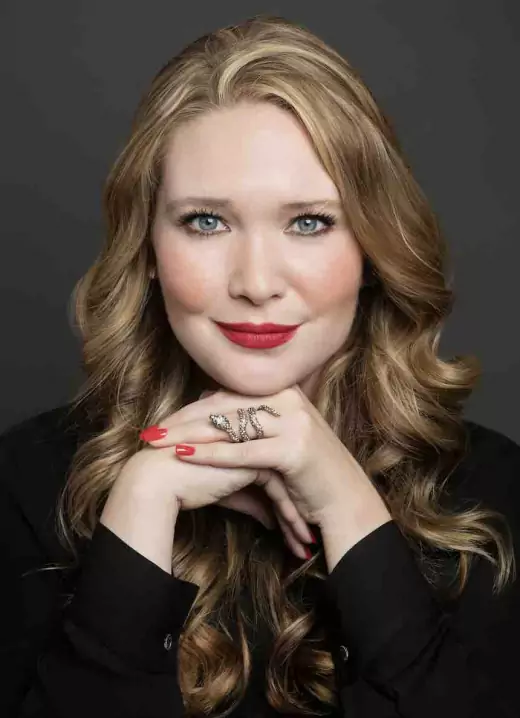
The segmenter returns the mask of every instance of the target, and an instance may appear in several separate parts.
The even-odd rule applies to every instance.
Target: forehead
[[[169,142],[164,163],[162,181],[169,198],[190,195],[219,195],[240,201],[240,197],[276,197],[281,201],[315,198],[338,199],[338,193],[333,181],[323,167],[305,131],[296,119],[286,111],[267,103],[257,104],[243,104],[233,108],[215,110],[184,124],[175,131]]]

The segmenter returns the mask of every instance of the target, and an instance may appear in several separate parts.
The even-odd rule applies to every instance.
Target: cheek
[[[317,258],[315,262],[305,268],[301,268],[300,281],[308,301],[317,312],[324,311],[356,302],[362,279],[363,265],[361,255],[356,249],[352,249],[347,252],[335,253],[328,257]]]
[[[192,313],[200,313],[206,310],[214,297],[213,287],[215,278],[207,264],[201,266],[200,259],[189,253],[170,250],[166,256],[162,253],[158,254],[157,260],[160,282],[165,302],[168,308],[175,308]]]

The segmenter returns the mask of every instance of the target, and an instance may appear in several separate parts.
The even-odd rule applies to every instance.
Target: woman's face
[[[216,384],[237,393],[260,396],[273,394],[296,384],[310,397],[319,367],[346,342],[355,315],[363,268],[362,252],[345,222],[335,185],[321,165],[304,131],[290,114],[268,103],[239,105],[231,109],[218,109],[177,129],[168,148],[152,231],[159,280],[169,322],[179,342],[210,380],[211,387]],[[249,348],[235,344],[222,333],[216,322],[236,323],[241,322],[301,325],[289,342],[267,349]],[[332,214],[335,224],[329,227],[325,220],[311,216],[318,211]],[[310,206],[296,209],[284,205],[299,202],[311,202]],[[199,211],[198,215],[181,226],[182,216]]]

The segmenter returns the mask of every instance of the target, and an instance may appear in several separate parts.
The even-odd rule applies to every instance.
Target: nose
[[[273,297],[280,296],[285,292],[285,281],[283,275],[283,259],[275,246],[275,237],[271,243],[265,236],[237,237],[237,241],[231,249],[232,257],[230,262],[229,293],[234,298],[246,297],[250,302],[259,305]]]

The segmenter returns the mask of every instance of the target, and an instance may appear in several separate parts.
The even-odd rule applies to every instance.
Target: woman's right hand
[[[305,543],[315,541],[306,522],[301,516],[285,488],[281,476],[276,472],[267,470],[258,472],[257,478],[254,483],[219,500],[218,504],[251,516],[265,525],[267,529],[272,529],[279,525],[288,546],[298,558],[306,558]],[[215,391],[205,391],[199,396],[200,400],[211,395]]]
[[[287,544],[297,557],[305,558],[304,544],[313,541],[308,526],[295,507],[279,474],[270,470],[259,469],[255,478],[250,469],[213,467],[182,462],[176,459],[174,447],[161,448],[146,446],[130,458],[124,466],[116,482],[124,486],[148,503],[155,498],[158,504],[169,507],[176,518],[178,510],[192,510],[212,504],[217,504],[250,515],[271,530],[279,523]]]
[[[250,469],[212,467],[178,461],[173,446],[160,448],[147,445],[127,460],[111,490],[101,516],[101,521],[129,544],[166,570],[170,571],[172,542],[175,523],[179,510],[191,510],[211,504],[217,504],[248,514],[272,529],[277,521],[291,551],[301,559],[306,559],[304,545],[312,541],[312,534],[290,498],[280,475],[276,471],[262,470],[252,474]],[[182,424],[177,424],[176,431],[179,435],[178,443],[185,441],[208,442],[208,437],[183,436]]]

